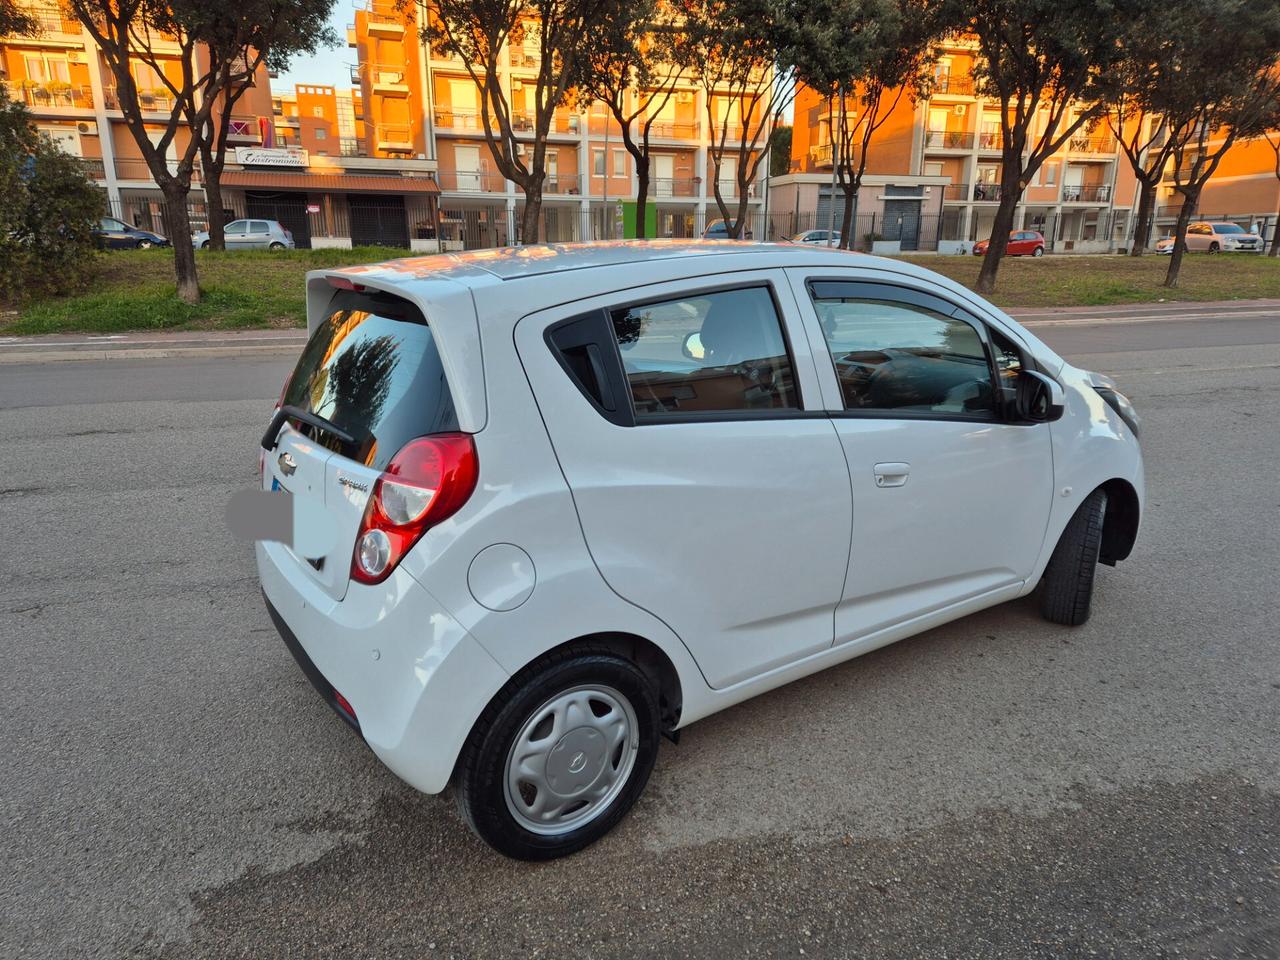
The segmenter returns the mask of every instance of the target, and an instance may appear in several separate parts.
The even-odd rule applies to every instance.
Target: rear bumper
[[[438,793],[448,784],[457,757],[476,719],[509,677],[475,639],[435,600],[431,593],[401,569],[377,587],[352,583],[341,603],[330,598],[299,568],[296,560],[279,544],[259,542],[256,546],[259,575],[268,610],[299,665],[323,697],[348,722],[352,722],[338,706],[335,691],[348,701],[356,714],[355,727],[381,761],[409,784],[427,793]]]

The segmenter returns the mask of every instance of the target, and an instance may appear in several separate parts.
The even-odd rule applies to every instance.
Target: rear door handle
[[[875,478],[875,482],[878,487],[900,487],[905,485],[909,476],[910,468],[909,463],[899,462],[886,462],[875,464],[873,470]]]

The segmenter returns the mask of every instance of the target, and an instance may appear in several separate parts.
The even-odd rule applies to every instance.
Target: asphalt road
[[[1280,957],[1280,427],[1280,315],[1144,319],[1120,312],[1114,324],[1054,320],[1036,331],[1073,360],[1116,376],[1144,414],[1150,509],[1133,559],[1100,572],[1093,620],[1074,631],[1042,622],[1029,601],[987,611],[779,690],[690,727],[678,747],[664,744],[645,798],[615,833],[588,852],[550,866],[501,860],[469,835],[448,799],[418,796],[385,771],[310,690],[263,615],[247,547],[230,541],[221,516],[228,496],[255,476],[255,443],[289,364],[275,357],[0,365],[0,648],[4,652],[0,710],[0,957],[686,957],[791,956],[881,958]]]

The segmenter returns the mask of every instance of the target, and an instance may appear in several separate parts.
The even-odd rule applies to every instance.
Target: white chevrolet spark
[[[296,517],[314,517],[291,543],[259,541],[256,556],[268,610],[300,666],[327,701],[396,775],[428,794],[452,784],[463,816],[483,839],[510,856],[541,860],[577,851],[612,829],[644,790],[662,736],[767,690],[951,620],[1036,591],[1046,619],[1076,625],[1087,619],[1096,565],[1126,559],[1137,535],[1144,488],[1136,414],[1111,381],[1070,365],[1003,313],[959,285],[913,265],[809,246],[723,243],[626,242],[439,255],[308,275],[309,339],[262,443],[263,489],[288,491]]]

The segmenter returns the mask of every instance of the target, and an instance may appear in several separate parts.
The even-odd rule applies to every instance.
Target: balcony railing
[[[1064,202],[1105,203],[1109,201],[1111,193],[1109,184],[1087,184],[1083,185],[1063,185],[1062,198]]]
[[[998,131],[984,131],[977,134],[977,144],[979,151],[985,151],[994,152],[1002,150],[1003,142],[1002,132]]]
[[[116,177],[121,180],[144,181],[152,181],[153,177],[150,168],[145,160],[138,158],[116,158],[114,162]],[[191,182],[200,182],[200,169],[196,166],[192,172]],[[176,174],[178,165],[176,161],[170,160],[167,165],[170,172]]]
[[[170,92],[166,89],[146,89],[138,91],[138,102],[141,110],[145,112],[172,112],[174,100]],[[115,87],[107,87],[104,91],[104,100],[106,108],[117,110],[121,109],[118,94]]]
[[[87,85],[74,85],[63,82],[42,82],[25,80],[7,82],[6,86],[14,99],[19,100],[28,106],[39,108],[76,108],[93,109],[92,87]]]
[[[650,178],[650,198],[677,197],[692,197],[697,195],[697,188],[700,181],[694,178]]]
[[[479,114],[473,111],[462,111],[445,108],[437,108],[434,113],[434,122],[437,128],[457,130],[483,130],[482,119]]]
[[[403,152],[411,152],[414,144],[412,129],[407,125],[377,125],[376,130],[376,137],[379,149],[386,151]]]
[[[401,12],[396,3],[383,0],[370,0],[365,7],[367,15],[368,29],[371,34],[393,37],[404,35],[404,24]]]
[[[944,200],[951,201],[966,201],[971,199],[971,186],[968,184],[953,184],[946,185],[944,192]]]
[[[656,120],[650,128],[650,137],[670,139],[696,139],[699,133],[699,123],[693,122]]]
[[[974,94],[974,83],[972,78],[968,76],[939,75],[934,78],[932,90],[935,95],[959,95],[970,96]]]
[[[89,178],[96,181],[100,181],[105,179],[105,165],[102,158],[82,158],[77,159],[85,174]]]
[[[363,69],[370,79],[374,91],[385,94],[407,94],[409,90],[408,74],[403,66],[384,64],[365,64]]]
[[[833,145],[830,143],[814,145],[810,147],[810,156],[815,164],[821,166],[831,164],[833,159]]]
[[[580,178],[576,175],[548,174],[543,184],[543,191],[547,194],[570,195],[580,195]]]
[[[37,6],[20,11],[30,16],[36,21],[39,32],[45,34],[81,34],[82,26],[76,18],[65,16],[57,6]]]
[[[973,200],[979,202],[995,202],[1001,200],[1001,185],[997,183],[990,183],[982,182],[973,185],[972,196]]]
[[[229,121],[227,138],[228,142],[245,143],[258,143],[261,139],[261,131],[258,118],[253,116],[232,116]]]
[[[559,133],[578,134],[581,129],[581,118],[578,114],[556,111],[549,132]],[[536,127],[536,115],[531,112],[512,111],[510,118],[512,129],[517,132],[533,132]]]
[[[511,67],[519,69],[536,69],[540,66],[541,60],[539,51],[516,47],[512,47],[509,51],[509,62]]]
[[[1112,137],[1105,136],[1101,137],[1078,136],[1069,138],[1066,149],[1071,152],[1082,153],[1115,153],[1116,143]]]
[[[435,175],[441,190],[467,192],[505,192],[505,179],[500,175],[484,171],[440,171]]]
[[[972,149],[974,142],[974,134],[965,131],[931,130],[925,130],[925,147],[937,149]]]

